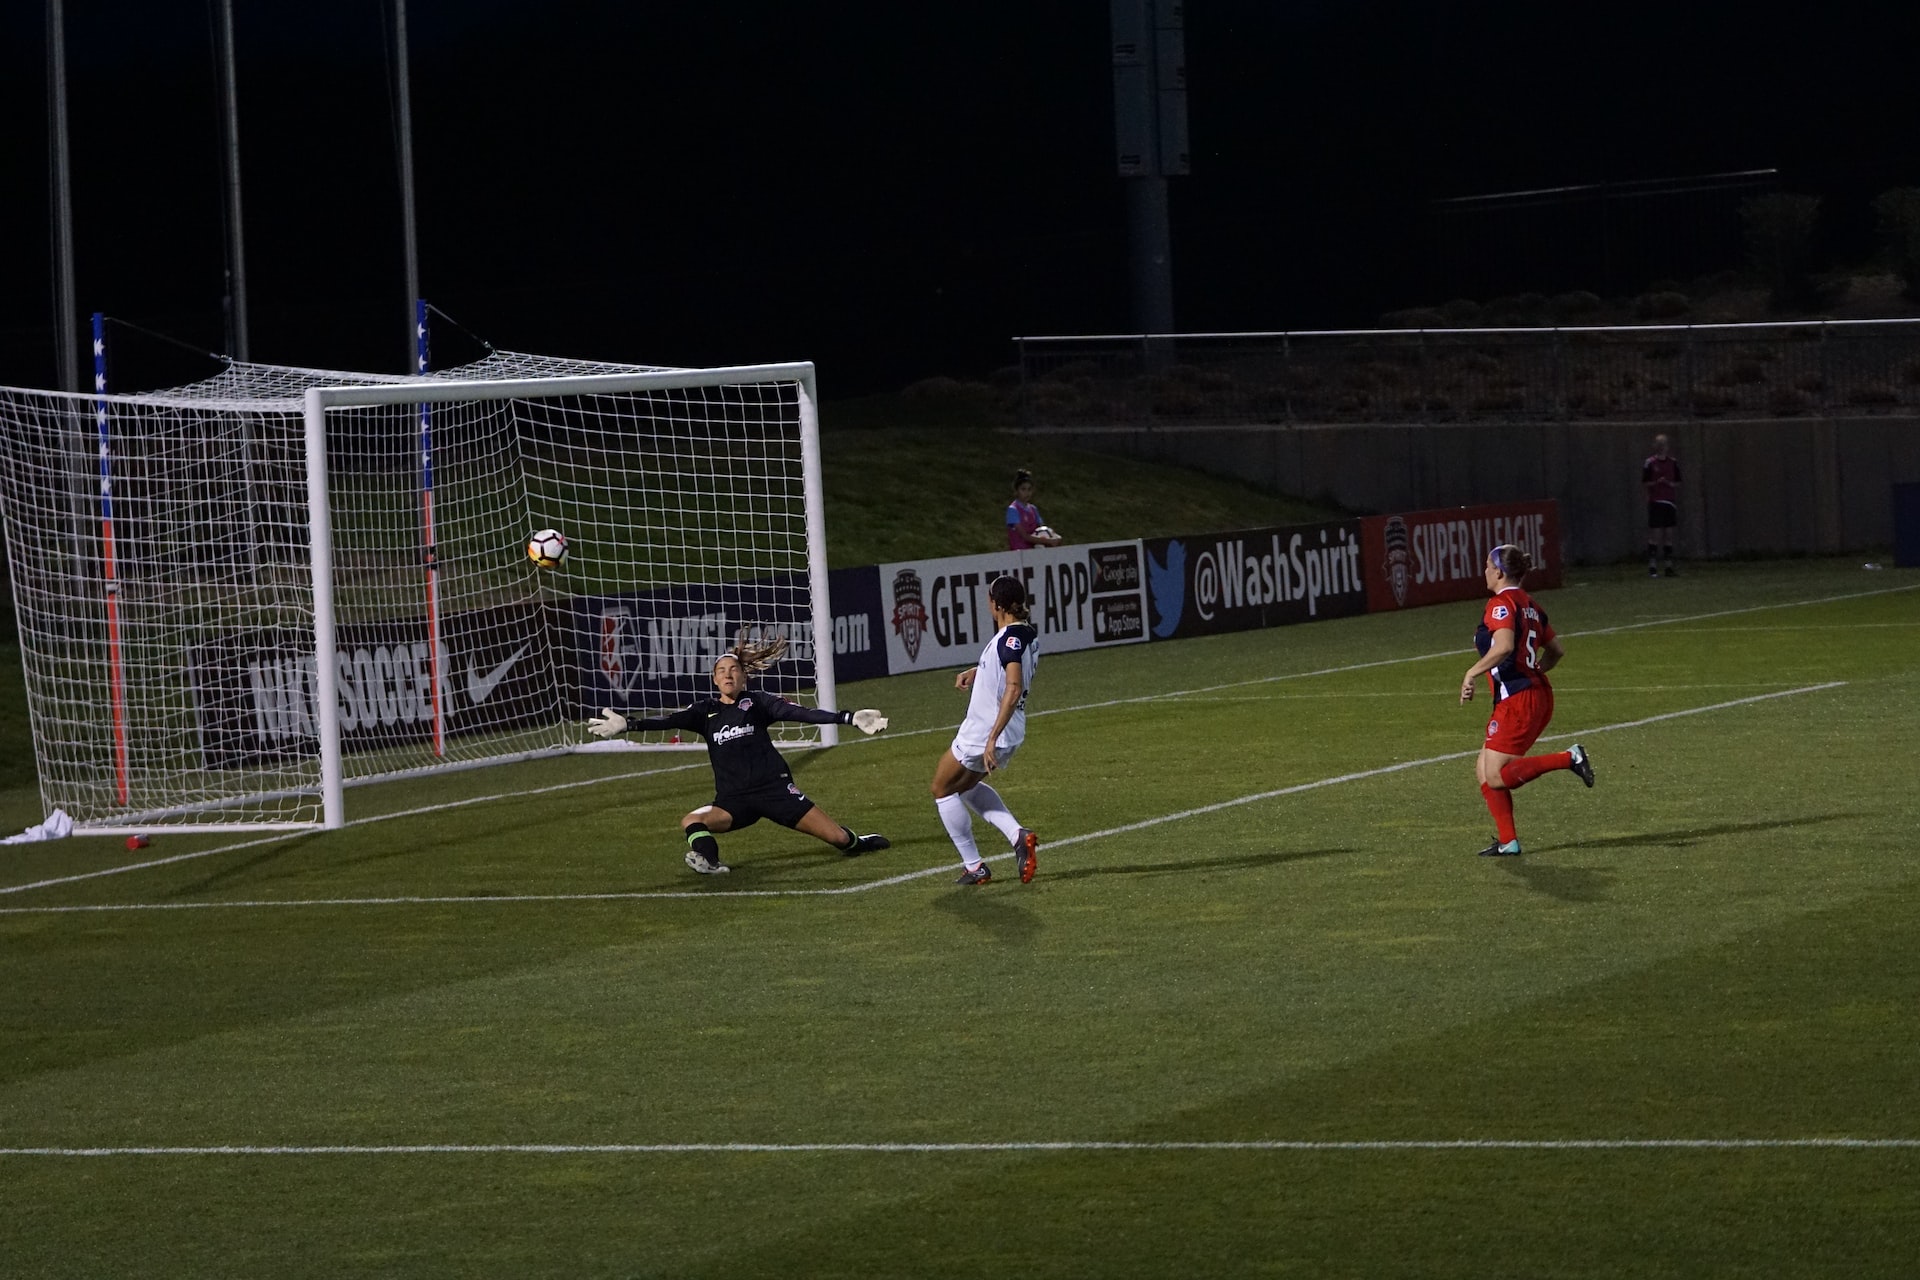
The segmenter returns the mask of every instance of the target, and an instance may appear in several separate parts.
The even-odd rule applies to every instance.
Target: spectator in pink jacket
[[[1032,472],[1020,468],[1015,474],[1013,485],[1013,500],[1005,510],[1009,549],[1023,550],[1038,546],[1049,547],[1061,545],[1065,540],[1046,525],[1032,499],[1035,487]]]

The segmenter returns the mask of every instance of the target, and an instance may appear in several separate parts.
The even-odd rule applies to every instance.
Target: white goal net
[[[237,364],[212,380],[164,392],[107,397],[0,388],[0,497],[43,800],[93,831],[339,825],[343,786],[603,746],[583,736],[582,721],[603,705],[641,713],[682,706],[708,689],[711,663],[742,627],[781,631],[789,655],[756,682],[774,692],[831,707],[834,695],[812,366],[801,364],[711,370],[649,370],[499,353],[478,364],[415,379]],[[538,569],[524,552],[532,532],[560,529],[571,548],[559,569]],[[832,743],[834,727],[795,726],[787,741]]]

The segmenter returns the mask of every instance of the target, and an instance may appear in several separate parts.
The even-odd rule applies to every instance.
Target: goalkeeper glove
[[[851,713],[850,723],[869,736],[887,728],[889,721],[880,711],[873,709],[861,709]]]
[[[624,732],[628,724],[626,717],[610,708],[603,708],[601,715],[590,719],[587,723],[588,732],[599,738],[607,739]]]

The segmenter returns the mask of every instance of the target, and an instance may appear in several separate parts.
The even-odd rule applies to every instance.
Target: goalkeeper
[[[851,725],[870,735],[885,729],[888,720],[876,710],[830,711],[803,706],[771,694],[749,691],[749,676],[776,663],[788,647],[785,637],[749,644],[743,627],[733,648],[716,659],[711,676],[719,697],[703,699],[682,710],[665,715],[633,719],[609,708],[588,722],[588,732],[605,739],[629,731],[676,730],[698,734],[707,741],[715,783],[714,801],[685,815],[681,821],[687,844],[686,865],[700,874],[721,874],[731,869],[721,862],[716,836],[767,819],[818,838],[851,857],[888,848],[891,842],[881,834],[858,835],[826,814],[796,787],[786,764],[767,734],[775,721]]]

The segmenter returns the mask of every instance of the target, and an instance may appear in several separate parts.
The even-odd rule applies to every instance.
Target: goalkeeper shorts
[[[727,811],[732,820],[731,829],[736,830],[750,826],[764,818],[787,828],[794,828],[814,806],[813,802],[789,781],[747,791],[715,796],[711,806]]]

